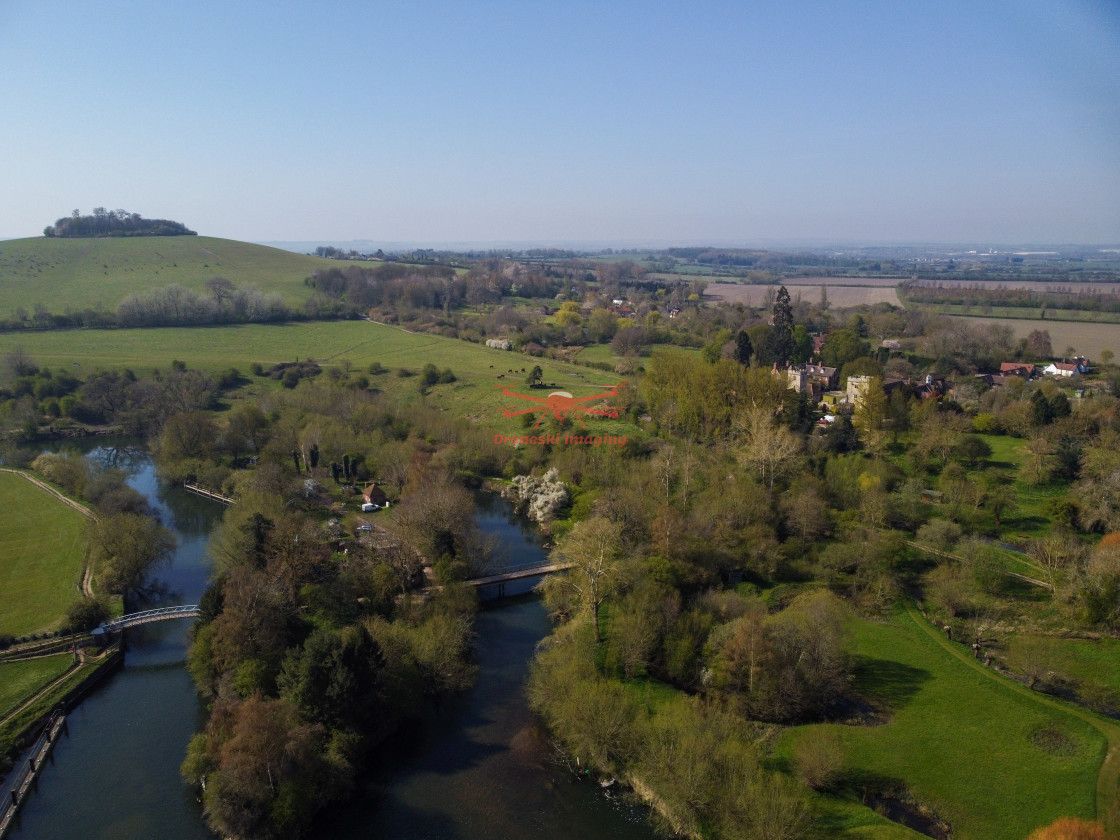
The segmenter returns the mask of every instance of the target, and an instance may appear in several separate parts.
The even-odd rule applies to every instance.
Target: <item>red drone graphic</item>
[[[560,390],[551,392],[545,397],[536,397],[518,393],[501,384],[493,385],[503,389],[503,395],[524,399],[539,404],[533,407],[517,410],[503,408],[503,416],[508,418],[537,412],[541,413],[532,428],[537,428],[550,411],[557,420],[572,416],[578,420],[583,428],[587,428],[578,412],[610,418],[617,419],[619,412],[617,408],[600,409],[582,406],[582,403],[617,396],[620,388],[626,387],[626,383],[621,383],[611,386],[600,386],[609,390],[600,393],[575,399],[570,392]]]

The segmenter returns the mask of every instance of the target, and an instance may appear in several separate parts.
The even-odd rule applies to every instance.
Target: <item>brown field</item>
[[[852,285],[856,278],[827,278],[827,294],[830,305],[835,308],[840,308],[887,303],[897,307],[901,305],[892,281],[867,281],[857,285]],[[768,285],[752,285],[725,283],[713,283],[707,286],[704,297],[710,302],[726,302],[741,303],[754,307],[766,306],[779,287]],[[816,278],[816,284],[786,282],[793,300],[799,299],[815,303],[821,299],[821,278]],[[814,278],[794,278],[799,281]]]
[[[1086,355],[1093,361],[1099,360],[1101,351],[1107,349],[1120,354],[1120,324],[1086,323],[1070,321],[1057,321],[1033,319],[1010,319],[967,316],[947,316],[955,318],[962,318],[972,321],[1004,325],[1013,327],[1016,338],[1023,338],[1033,330],[1044,329],[1049,332],[1053,349],[1056,354],[1064,355],[1066,347],[1073,347],[1077,354]]]

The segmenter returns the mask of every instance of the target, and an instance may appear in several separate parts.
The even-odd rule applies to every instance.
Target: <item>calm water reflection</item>
[[[550,629],[541,603],[526,599],[483,611],[478,617],[476,655],[479,671],[476,687],[389,741],[380,752],[381,759],[350,804],[332,809],[315,827],[316,840],[363,838],[446,840],[499,840],[521,838],[648,840],[654,836],[640,808],[607,796],[591,781],[580,782],[550,761],[550,752],[525,703],[523,687],[535,646]],[[132,630],[124,668],[106,681],[70,715],[68,736],[56,748],[51,766],[24,807],[12,840],[149,840],[203,840],[212,836],[204,827],[194,791],[180,781],[178,769],[190,737],[203,725],[206,715],[184,666],[188,625],[169,621]],[[222,506],[160,483],[146,453],[120,445],[112,447],[96,441],[82,450],[129,472],[129,483],[143,493],[180,540],[172,562],[155,574],[169,588],[165,603],[195,603],[205,588],[209,570],[205,554],[209,533],[221,518]],[[534,525],[513,514],[508,504],[494,495],[478,494],[478,523],[499,542],[498,565],[523,566],[545,559]]]

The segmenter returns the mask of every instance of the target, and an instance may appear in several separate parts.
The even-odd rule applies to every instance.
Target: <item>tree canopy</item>
[[[98,207],[88,216],[82,216],[78,210],[74,210],[70,216],[59,218],[53,226],[49,226],[44,229],[44,235],[49,238],[87,238],[112,237],[197,235],[195,231],[189,230],[183,223],[162,219],[144,219],[138,214],[120,209],[108,212],[104,207]]]

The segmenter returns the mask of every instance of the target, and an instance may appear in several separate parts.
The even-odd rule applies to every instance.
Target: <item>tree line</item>
[[[900,284],[899,293],[906,300],[916,304],[1008,307],[1109,312],[1120,312],[1120,291],[1113,289],[1103,291],[1083,288],[1076,291],[1058,288],[1042,290],[1018,287],[966,284],[947,284],[924,281],[908,281]]]
[[[179,222],[162,219],[144,219],[138,214],[120,209],[108,212],[103,206],[93,210],[91,215],[82,216],[76,208],[69,217],[59,218],[53,226],[47,226],[44,230],[44,236],[51,238],[79,238],[198,235]]]
[[[197,292],[176,284],[170,284],[150,291],[131,294],[125,297],[115,310],[93,309],[52,313],[44,306],[36,306],[33,314],[19,307],[6,319],[0,319],[0,330],[85,328],[150,327],[212,325],[236,323],[269,323],[306,318],[308,313],[293,310],[276,294],[263,292],[254,286],[236,287],[228,278],[217,276],[207,279],[204,292]],[[316,312],[315,317],[334,317],[332,313]]]

